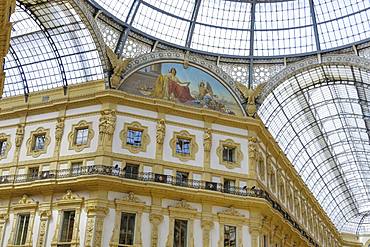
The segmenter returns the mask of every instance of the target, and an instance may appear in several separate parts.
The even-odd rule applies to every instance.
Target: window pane
[[[227,147],[223,147],[223,160],[226,161],[231,162],[235,162],[235,148]]]
[[[225,225],[224,228],[224,246],[227,247],[236,247],[236,228],[235,226],[231,226]]]
[[[124,169],[125,173],[125,177],[128,178],[135,178],[135,180],[138,176],[139,172],[139,165],[129,164],[128,163]]]
[[[176,153],[188,155],[186,154],[190,154],[190,140],[186,139],[182,139],[178,138],[176,144]]]
[[[143,132],[139,130],[133,130],[129,129],[127,134],[127,138],[126,142],[127,144],[139,147],[141,146],[142,136],[142,134]]]
[[[1,142],[0,140],[0,156],[4,155],[5,153],[5,152],[7,145],[7,141],[6,140],[2,140]]]
[[[175,221],[174,230],[174,243],[173,247],[186,247],[187,245],[187,221],[185,220],[180,220],[176,219]]]
[[[82,145],[87,144],[88,138],[88,128],[85,128],[81,129],[77,129],[76,131],[76,135],[75,144],[78,145]]]
[[[124,213],[124,211],[121,215],[120,233],[119,238],[119,244],[130,245],[132,245],[134,242],[135,221],[135,216],[137,215],[130,213]]]
[[[28,228],[29,220],[30,215],[28,214],[24,215],[18,215],[18,221],[17,225],[16,236],[14,244],[17,245],[24,245],[26,241],[27,236],[27,232]]]
[[[39,136],[35,136],[35,141],[33,150],[43,150],[44,148],[45,139],[45,135],[37,135]]]
[[[188,181],[189,174],[185,172],[181,172],[177,171],[176,174],[176,184],[179,185],[183,185],[181,186],[187,185]]]
[[[62,230],[61,228],[60,242],[71,242],[73,233],[73,230],[75,218],[75,211],[64,211],[63,213]]]

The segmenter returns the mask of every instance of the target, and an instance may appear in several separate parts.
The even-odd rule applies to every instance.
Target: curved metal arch
[[[43,33],[48,41],[49,44],[52,50],[55,55],[55,60],[56,58],[60,71],[65,95],[68,85],[66,74],[62,60],[57,47],[53,39],[47,29],[39,18],[35,15],[33,11],[25,6],[21,1],[17,1],[17,6],[21,8],[25,13],[27,13],[30,18],[38,25],[40,29]]]
[[[263,102],[269,94],[273,92],[278,86],[290,78],[305,71],[315,68],[327,65],[333,66],[334,65],[340,65],[352,67],[365,69],[366,70],[370,70],[370,60],[366,58],[361,57],[352,55],[329,55],[321,57],[321,61],[316,57],[303,60],[289,65],[284,69],[269,79],[266,83],[266,85],[257,100],[260,105]]]

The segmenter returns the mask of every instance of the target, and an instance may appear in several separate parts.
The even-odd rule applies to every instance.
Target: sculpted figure
[[[238,82],[236,84],[238,89],[246,100],[247,100],[247,104],[246,109],[248,116],[253,117],[256,113],[257,112],[256,99],[262,91],[265,85],[265,83],[259,84],[255,89],[249,88],[248,88],[244,85]]]
[[[111,83],[111,85],[113,88],[117,88],[119,85],[121,80],[121,76],[122,72],[126,69],[128,65],[131,61],[132,59],[127,58],[123,59],[120,59],[107,45],[106,50],[106,52],[113,69],[113,72],[110,79]]]

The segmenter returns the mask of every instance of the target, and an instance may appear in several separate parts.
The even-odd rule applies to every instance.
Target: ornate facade
[[[105,89],[103,80],[70,87],[66,97],[58,89],[30,95],[28,108],[17,97],[2,99],[1,104],[0,136],[7,139],[10,145],[6,155],[0,159],[0,241],[2,246],[98,246],[122,246],[122,226],[124,219],[133,219],[132,242],[124,246],[175,246],[177,226],[185,225],[186,246],[225,246],[230,231],[234,231],[236,246],[252,247],[273,246],[361,246],[354,241],[345,241],[332,224],[274,141],[260,120],[256,118],[223,114],[212,110],[196,108],[167,101],[140,97],[116,90]],[[189,144],[189,153],[177,154],[179,138]],[[18,226],[24,217],[28,216],[23,235],[19,235]],[[72,218],[69,235],[65,235],[66,220]],[[225,149],[236,156],[225,162]],[[45,94],[51,99],[47,104],[41,102]],[[44,138],[41,146],[35,146],[39,136]],[[138,132],[141,137],[139,144],[135,142]]]

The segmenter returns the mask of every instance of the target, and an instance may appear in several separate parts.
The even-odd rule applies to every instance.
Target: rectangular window
[[[132,245],[134,244],[135,226],[135,220],[136,214],[122,212],[121,216],[121,220],[119,238],[119,243],[120,247],[122,245],[126,246],[127,245]]]
[[[80,175],[81,173],[82,166],[82,162],[73,162],[71,165],[71,171],[72,175]]]
[[[268,239],[266,235],[263,235],[263,247],[268,247]]]
[[[235,180],[228,179],[224,179],[224,191],[227,192],[231,192],[235,191]]]
[[[186,247],[187,245],[187,221],[185,220],[181,220],[175,219],[174,230],[174,242],[173,247]]]
[[[141,146],[142,138],[143,131],[141,130],[136,130],[128,129],[127,136],[127,138],[126,143],[133,146],[138,147],[140,147]]]
[[[40,134],[42,135],[35,135],[34,137],[34,141],[32,149],[34,151],[43,150],[45,146],[45,134]]]
[[[177,171],[176,174],[176,183],[177,185],[186,186],[188,183],[189,173],[185,172],[183,172]]]
[[[39,167],[30,167],[28,170],[28,178],[31,179],[37,179],[39,174]]]
[[[176,142],[176,153],[186,155],[190,155],[190,144],[191,140],[187,139],[178,138]]]
[[[26,243],[28,227],[29,224],[30,214],[22,214],[18,215],[16,231],[14,244],[17,245],[23,245]]]
[[[236,247],[236,228],[235,226],[231,226],[225,225],[224,228],[224,247]]]
[[[6,155],[5,154],[5,153],[7,146],[7,140],[0,140],[0,156]]]
[[[63,217],[62,222],[60,235],[59,242],[66,243],[70,242],[72,241],[73,231],[75,220],[75,212],[74,210],[72,211],[64,211],[63,213]]]
[[[224,146],[223,149],[223,160],[229,162],[235,162],[235,148]]]
[[[131,164],[126,164],[125,168],[124,169],[124,173],[126,178],[131,178],[136,179],[138,178],[139,170],[139,165]]]
[[[89,130],[86,126],[85,128],[76,129],[75,140],[75,144],[78,145],[83,145],[87,144],[88,140],[88,136]]]

